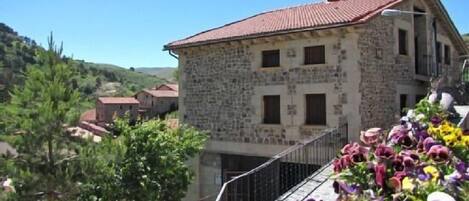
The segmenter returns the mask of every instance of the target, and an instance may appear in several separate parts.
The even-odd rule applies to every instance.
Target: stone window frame
[[[287,96],[287,89],[285,85],[271,85],[267,86],[258,86],[254,88],[254,94],[251,98],[251,105],[254,109],[254,114],[251,115],[253,125],[260,125],[261,127],[272,128],[280,128],[287,124],[288,124],[290,118],[287,111],[287,106],[290,100],[290,96]],[[281,124],[264,124],[263,121],[264,113],[263,97],[270,95],[280,95],[280,118]]]
[[[339,104],[339,97],[338,92],[334,90],[335,88],[334,83],[317,83],[313,84],[297,84],[297,93],[293,97],[294,103],[292,104],[297,104],[297,110],[298,110],[297,114],[294,118],[294,120],[301,128],[314,129],[325,129],[329,127],[338,125],[339,115],[334,114],[334,106]],[[306,94],[326,94],[326,125],[308,125],[304,122],[306,122]],[[313,85],[316,87],[311,87]],[[347,104],[343,104],[344,106]]]

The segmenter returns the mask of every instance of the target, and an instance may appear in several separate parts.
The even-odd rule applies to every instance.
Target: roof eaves
[[[261,33],[249,35],[232,37],[223,38],[219,39],[209,40],[197,42],[188,43],[179,45],[173,45],[169,44],[165,45],[163,50],[172,50],[176,49],[192,47],[217,43],[224,42],[240,40],[252,39],[264,37],[281,35],[285,34],[301,32],[308,31],[320,30],[340,27],[349,26],[360,24],[362,24],[362,22],[348,22],[346,23],[335,24],[325,25],[327,26],[311,27],[298,29],[294,29],[279,31]]]
[[[198,46],[230,41],[250,39],[258,38],[263,37],[280,35],[299,32],[308,31],[320,30],[347,26],[351,26],[361,24],[368,22],[371,18],[375,17],[379,14],[384,10],[397,5],[403,2],[405,0],[397,0],[399,1],[392,2],[379,8],[376,10],[357,17],[349,22],[335,24],[331,24],[323,26],[287,30],[270,32],[254,34],[250,35],[242,36],[231,37],[197,42],[188,43],[179,45],[171,45],[180,41],[186,40],[201,34],[218,29],[240,22],[244,21],[257,16],[264,14],[281,10],[289,8],[286,8],[265,12],[237,21],[227,24],[223,26],[208,30],[180,40],[172,42],[164,46],[163,50],[165,51]]]
[[[442,10],[444,15],[445,15],[446,20],[448,20],[452,30],[454,34],[455,34],[461,49],[464,52],[463,55],[467,55],[469,52],[469,50],[465,43],[463,38],[462,38],[461,34],[457,28],[453,21],[449,15],[448,12],[441,2],[442,1],[436,1],[438,7]]]

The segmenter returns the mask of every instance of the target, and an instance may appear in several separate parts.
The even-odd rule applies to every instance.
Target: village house
[[[99,97],[96,103],[96,120],[99,125],[108,124],[112,123],[115,117],[122,117],[128,114],[130,119],[135,121],[138,117],[138,113],[139,101],[132,97]]]
[[[459,56],[467,54],[467,49],[459,33],[439,0],[330,0],[324,2],[304,5],[265,12],[167,44],[164,48],[179,58],[179,114],[181,122],[209,132],[210,138],[203,153],[193,161],[196,178],[195,184],[190,190],[188,200],[196,200],[207,197],[212,201],[224,182],[255,167],[281,151],[302,140],[314,137],[325,129],[346,126],[349,140],[357,140],[361,130],[373,127],[387,127],[398,118],[403,108],[412,106],[426,95],[431,76],[441,76],[450,86],[460,81],[462,61]],[[402,13],[394,16],[384,16],[380,14],[386,9],[420,12],[414,15]]]
[[[167,114],[171,112],[176,111],[178,107],[178,85],[172,84],[165,84],[158,86],[151,89],[146,89],[141,91],[134,96],[140,102],[139,108],[139,112],[141,116],[148,119],[158,117],[162,117]]]

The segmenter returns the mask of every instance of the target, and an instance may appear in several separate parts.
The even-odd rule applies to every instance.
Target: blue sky
[[[22,35],[29,37],[44,45],[47,37],[52,30],[56,39],[64,42],[65,53],[77,59],[83,59],[94,62],[115,64],[125,67],[177,67],[177,61],[162,50],[163,46],[169,42],[186,37],[190,35],[265,11],[295,5],[313,2],[318,0],[177,0],[23,0],[0,0],[0,22],[6,23]],[[469,33],[469,0],[442,0],[461,33]]]

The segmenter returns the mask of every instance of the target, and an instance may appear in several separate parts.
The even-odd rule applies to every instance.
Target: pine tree
[[[79,103],[80,95],[72,86],[71,78],[74,72],[61,58],[62,46],[57,47],[51,35],[48,41],[49,49],[39,53],[39,64],[28,67],[24,86],[15,88],[12,92],[10,102],[5,108],[7,115],[2,119],[9,127],[8,133],[14,135],[16,139],[13,143],[19,154],[17,158],[11,159],[14,163],[15,171],[10,173],[17,191],[15,195],[20,200],[51,200],[66,199],[75,196],[78,189],[76,188],[80,174],[75,167],[79,146],[66,132],[65,128],[68,122],[74,120],[76,113],[73,108],[76,108]]]

